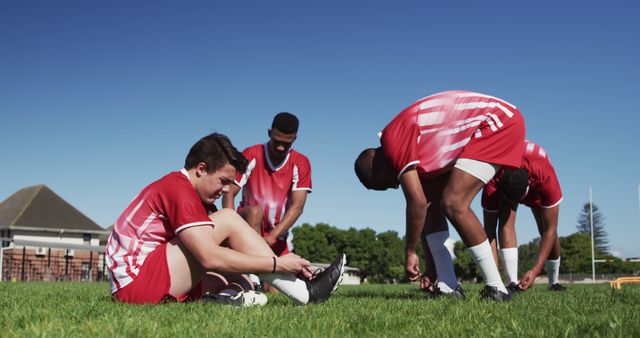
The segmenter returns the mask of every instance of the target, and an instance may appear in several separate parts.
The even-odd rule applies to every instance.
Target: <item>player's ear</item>
[[[203,162],[199,162],[196,167],[196,172],[195,170],[196,176],[197,177],[205,176],[207,167],[206,164]]]

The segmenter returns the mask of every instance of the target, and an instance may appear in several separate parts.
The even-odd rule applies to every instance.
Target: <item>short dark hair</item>
[[[511,202],[516,202],[520,200],[524,195],[527,189],[529,176],[527,170],[523,168],[520,168],[516,170],[505,170],[503,174],[498,183],[498,189],[500,192],[501,196]]]
[[[367,148],[360,153],[356,160],[354,164],[354,169],[357,176],[362,184],[367,188],[369,188],[372,180],[373,172],[373,165],[374,159],[377,153],[375,148]]]
[[[290,134],[297,133],[299,125],[299,121],[297,117],[291,113],[285,112],[279,112],[274,118],[272,124],[271,129],[276,129],[285,134]]]
[[[207,172],[212,172],[220,169],[228,163],[233,166],[236,170],[242,173],[246,171],[248,163],[247,159],[232,144],[228,137],[219,133],[213,133],[202,138],[192,146],[185,160],[185,164],[184,168],[188,170],[196,167],[200,162],[204,162],[207,167]]]

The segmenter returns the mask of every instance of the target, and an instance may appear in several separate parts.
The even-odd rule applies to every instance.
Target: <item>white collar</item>
[[[287,152],[287,154],[285,158],[279,166],[277,167],[274,166],[270,158],[268,149],[269,145],[269,142],[268,142],[264,144],[264,154],[266,159],[269,166],[272,171],[277,171],[283,167],[287,162],[289,158],[291,150],[293,150],[290,148]]]
[[[187,170],[183,168],[180,171],[180,173],[184,174],[191,183],[191,179],[189,174]]]

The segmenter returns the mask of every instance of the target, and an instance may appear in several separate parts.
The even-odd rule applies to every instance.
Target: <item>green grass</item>
[[[204,304],[198,303],[133,306],[112,302],[106,283],[13,283],[1,282],[0,287],[0,337],[123,337],[230,336],[287,337],[364,336],[368,337],[463,336],[607,336],[640,337],[640,285],[626,285],[615,293],[606,285],[569,285],[566,293],[551,293],[541,284],[518,296],[510,303],[500,304],[478,300],[481,285],[463,284],[468,297],[464,302],[450,299],[429,300],[413,285],[381,285],[343,286],[328,302],[318,305],[299,307],[280,294],[270,294],[268,305],[258,308],[233,308],[216,304]]]

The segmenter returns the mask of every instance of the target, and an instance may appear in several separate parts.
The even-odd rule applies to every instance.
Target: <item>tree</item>
[[[607,234],[604,228],[604,217],[594,203],[592,208],[593,218],[593,233],[596,255],[607,255],[609,252],[609,242],[607,238]],[[591,235],[591,226],[590,203],[585,203],[578,217],[578,223],[577,228],[580,233]]]
[[[591,265],[591,241],[589,233],[577,232],[569,236],[560,238],[561,246],[561,263],[560,268],[562,273],[591,273],[592,266]]]
[[[399,237],[397,232],[393,231],[387,231],[377,235],[378,240],[382,243],[384,250],[384,258],[387,262],[388,269],[384,275],[384,280],[388,282],[397,282],[403,280],[405,275],[404,270],[404,241]]]
[[[294,249],[297,254],[313,262],[327,263],[332,261],[338,253],[338,249],[333,244],[334,242],[327,241],[327,237],[337,237],[332,234],[331,226],[320,223],[315,226],[311,226],[309,223],[305,223],[300,226],[292,228]]]

